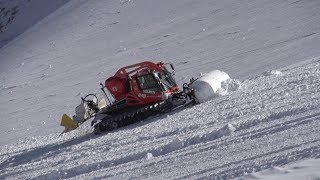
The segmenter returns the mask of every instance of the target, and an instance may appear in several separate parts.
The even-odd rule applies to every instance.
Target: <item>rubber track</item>
[[[113,116],[108,117],[110,118],[105,119],[96,125],[95,125],[94,129],[94,133],[96,134],[100,134],[101,132],[108,131],[131,124],[141,121],[151,116],[153,116],[159,113],[163,113],[169,111],[172,107],[172,106],[170,102],[163,101],[157,103],[139,108],[139,109],[123,113]]]

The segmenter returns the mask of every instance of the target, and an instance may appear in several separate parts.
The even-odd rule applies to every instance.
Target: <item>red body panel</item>
[[[105,83],[105,86],[110,92],[114,97],[116,100],[120,100],[125,98],[128,92],[128,88],[127,90],[128,85],[128,81],[124,79],[121,79],[116,77],[112,77],[108,79],[107,79]]]

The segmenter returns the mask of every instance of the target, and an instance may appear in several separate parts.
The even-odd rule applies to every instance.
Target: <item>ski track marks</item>
[[[300,65],[278,71],[267,72],[262,76],[242,82],[238,91],[229,91],[227,95],[218,97],[208,102],[186,109],[148,119],[142,122],[99,136],[91,135],[91,126],[87,125],[66,135],[60,137],[56,134],[32,138],[15,145],[2,146],[0,153],[0,178],[33,178],[37,179],[60,178],[124,178],[128,177],[137,178],[175,178],[179,179],[192,178],[227,179],[242,176],[246,174],[275,166],[279,166],[307,158],[320,158],[320,139],[318,133],[320,129],[319,91],[320,83],[319,58],[314,58]]]

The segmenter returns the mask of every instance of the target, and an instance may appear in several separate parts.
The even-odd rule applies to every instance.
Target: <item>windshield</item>
[[[159,85],[157,80],[155,78],[153,74],[148,74],[146,75],[145,75],[137,77],[138,82],[141,90],[146,93],[152,93],[161,91],[161,89]]]
[[[155,74],[159,77],[160,81],[164,86],[164,87],[166,90],[172,88],[170,87],[176,86],[176,82],[175,81],[171,75],[171,74],[165,67],[164,70],[165,71]]]

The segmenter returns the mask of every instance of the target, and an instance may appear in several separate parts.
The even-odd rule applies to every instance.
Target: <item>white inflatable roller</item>
[[[214,70],[202,76],[197,80],[190,85],[190,87],[194,89],[196,98],[197,98],[200,103],[207,101],[218,95],[218,90],[221,89],[221,83],[229,79],[230,79],[229,75],[226,73],[222,71],[218,70]]]

